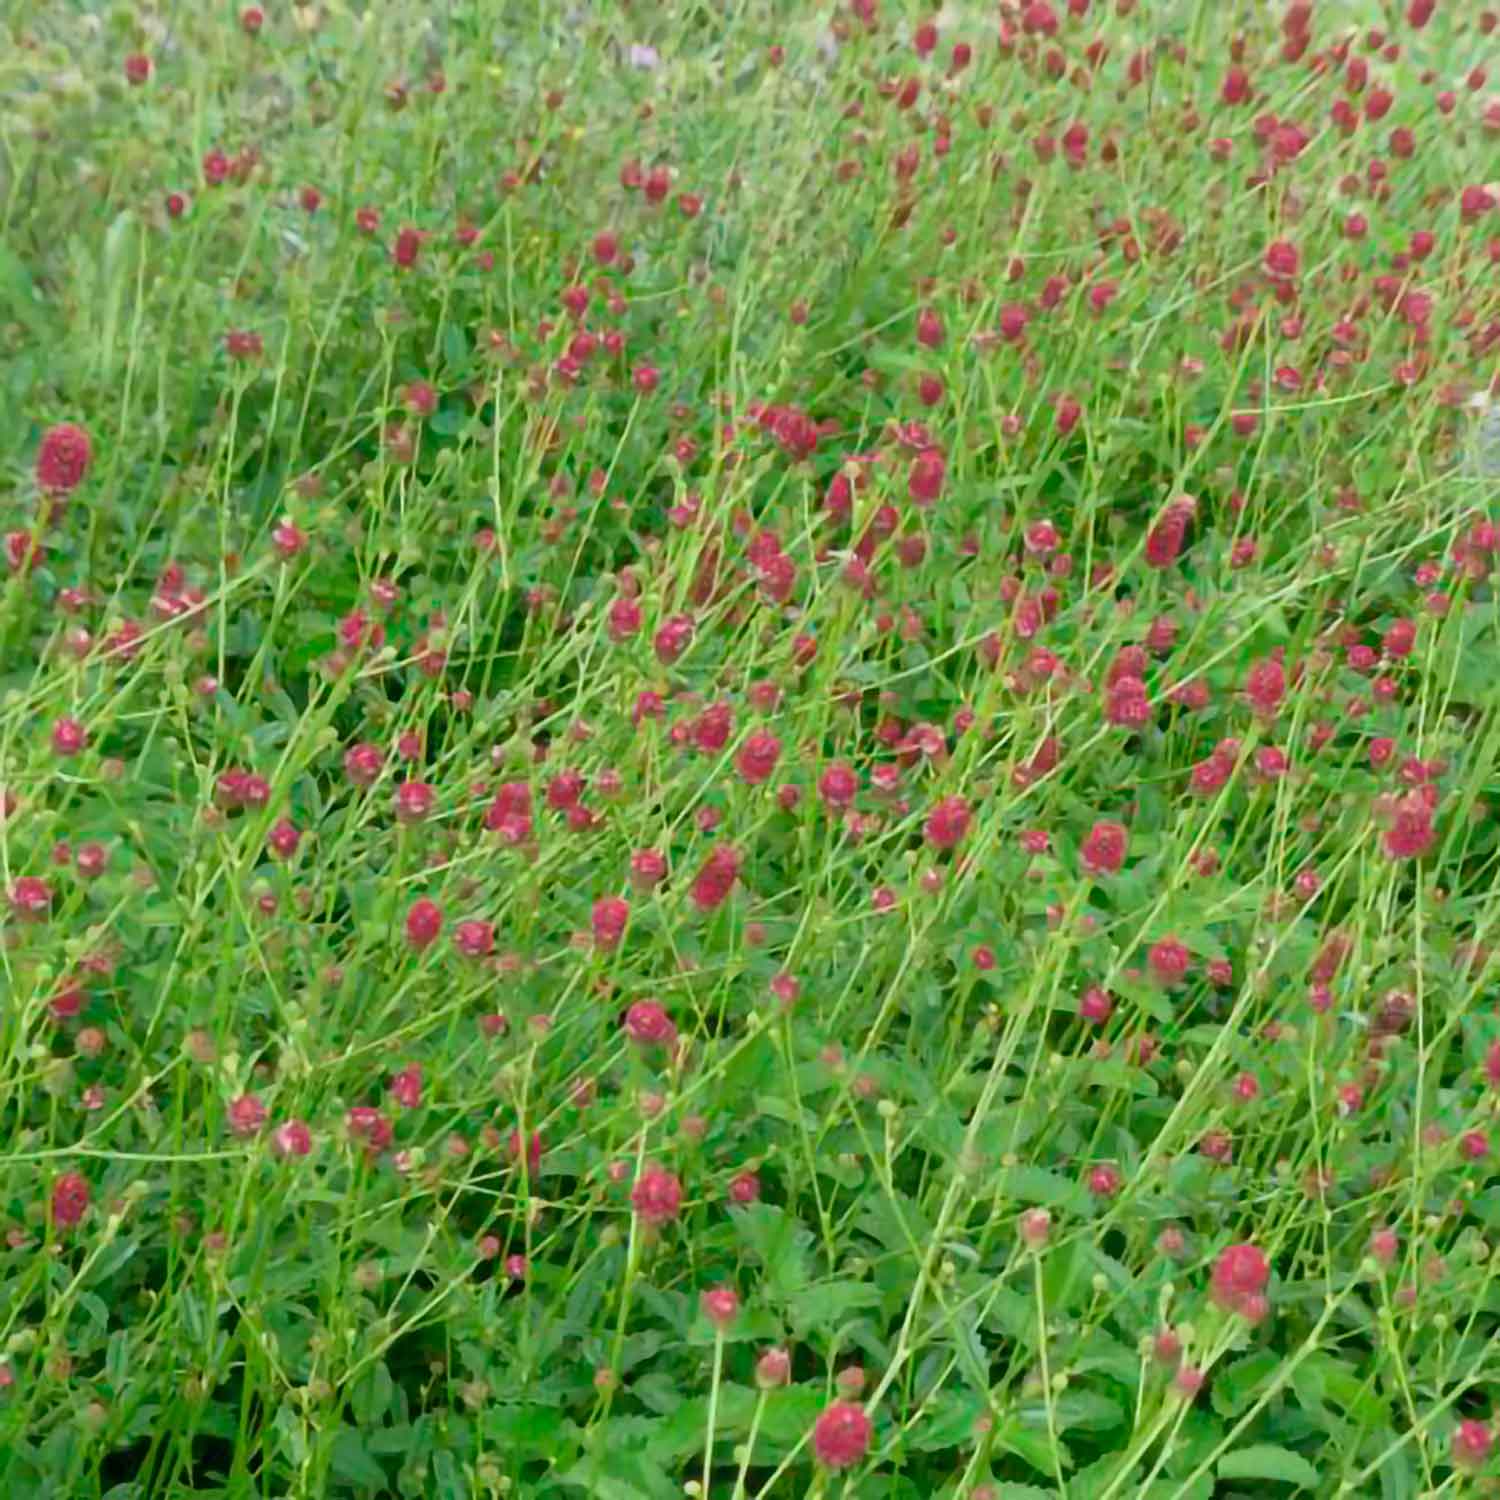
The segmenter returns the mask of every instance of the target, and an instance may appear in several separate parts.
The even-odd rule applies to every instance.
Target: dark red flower
[[[1257,1311],[1269,1280],[1270,1268],[1265,1254],[1255,1246],[1244,1242],[1224,1247],[1212,1267],[1211,1296],[1220,1307],[1232,1312]]]
[[[1080,863],[1086,872],[1093,875],[1113,875],[1121,869],[1126,854],[1128,834],[1123,824],[1111,821],[1099,821],[1094,824],[1080,850]]]
[[[76,1172],[67,1172],[59,1176],[53,1183],[50,1204],[52,1221],[55,1227],[62,1229],[74,1227],[81,1221],[91,1202],[91,1189],[88,1180]]]
[[[631,1191],[631,1204],[637,1216],[648,1225],[659,1227],[677,1218],[681,1205],[682,1191],[680,1181],[673,1173],[656,1166],[649,1166],[638,1177]]]
[[[65,496],[78,488],[85,478],[92,459],[92,445],[87,432],[77,424],[65,422],[51,426],[43,435],[35,459],[35,476],[38,487],[48,495]]]
[[[851,1467],[861,1461],[869,1450],[874,1428],[869,1417],[860,1405],[846,1401],[834,1401],[824,1409],[815,1422],[812,1438],[813,1451],[818,1462],[831,1470],[841,1470]]]

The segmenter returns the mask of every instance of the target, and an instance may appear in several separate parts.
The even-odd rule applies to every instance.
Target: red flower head
[[[824,1409],[817,1419],[813,1429],[812,1446],[818,1462],[830,1469],[839,1470],[848,1468],[858,1463],[868,1451],[873,1433],[871,1420],[862,1407],[852,1402],[835,1401]]]
[[[430,784],[420,781],[403,781],[397,785],[395,793],[395,811],[398,821],[405,823],[419,822],[431,812],[436,794]]]
[[[1270,1268],[1265,1254],[1252,1244],[1233,1244],[1221,1251],[1214,1264],[1212,1275],[1211,1294],[1215,1303],[1226,1310],[1243,1314],[1263,1310],[1264,1292],[1269,1280]]]
[[[670,1016],[658,1002],[648,1000],[633,1003],[627,1011],[625,1019],[625,1030],[632,1041],[642,1046],[669,1046],[677,1040],[677,1029]]]
[[[81,427],[72,423],[61,423],[50,427],[42,436],[35,462],[35,477],[39,488],[50,495],[65,496],[77,489],[86,476],[92,457],[92,448],[88,433]]]
[[[829,808],[838,810],[848,807],[853,801],[859,790],[859,774],[845,763],[839,762],[830,766],[818,780],[818,793]]]
[[[412,904],[407,913],[405,924],[407,942],[413,949],[420,951],[428,947],[438,937],[443,925],[443,913],[438,904],[427,898],[420,898]]]
[[[1097,1198],[1111,1198],[1117,1195],[1121,1188],[1123,1179],[1119,1169],[1112,1164],[1106,1163],[1091,1167],[1086,1177],[1086,1185],[1089,1192]]]
[[[705,1290],[699,1302],[705,1318],[717,1329],[726,1329],[733,1323],[739,1312],[740,1304],[738,1296],[732,1288],[722,1286]]]
[[[369,1152],[373,1155],[378,1154],[389,1146],[393,1138],[393,1129],[390,1121],[377,1109],[371,1106],[354,1106],[348,1110],[346,1118],[347,1127],[351,1136],[366,1142]]]
[[[736,767],[741,777],[747,784],[756,785],[763,783],[773,774],[780,757],[782,746],[778,737],[767,731],[758,731],[747,737],[736,758]]]
[[[943,799],[934,806],[927,818],[924,831],[927,841],[934,849],[943,850],[954,848],[967,834],[971,821],[971,812],[968,802],[962,796],[954,795]]]
[[[1186,975],[1191,963],[1191,954],[1185,945],[1176,938],[1169,937],[1161,940],[1152,946],[1148,953],[1148,962],[1154,977],[1163,984],[1171,985],[1180,982]]]
[[[389,1086],[389,1094],[403,1108],[414,1109],[420,1106],[423,1088],[423,1072],[420,1064],[412,1064],[392,1076]]]
[[[494,950],[495,937],[493,923],[478,919],[470,919],[458,923],[454,930],[453,942],[460,955],[471,958],[483,958],[489,956]]]
[[[262,1127],[267,1119],[266,1106],[256,1094],[246,1094],[235,1099],[228,1107],[228,1115],[230,1130],[234,1135],[242,1137],[254,1136]]]
[[[728,1195],[731,1203],[741,1206],[758,1201],[761,1191],[760,1179],[752,1172],[743,1170],[730,1181]]]
[[[645,1169],[637,1179],[631,1193],[632,1207],[639,1218],[648,1225],[659,1227],[677,1218],[681,1205],[682,1191],[679,1179],[672,1173],[659,1167],[652,1166]]]
[[[692,901],[701,911],[715,910],[727,899],[740,872],[742,857],[736,849],[727,845],[718,845],[711,851],[694,880],[690,892]]]
[[[687,615],[674,615],[667,620],[658,628],[653,641],[653,648],[658,661],[664,665],[671,665],[679,659],[691,643],[694,632],[693,621]]]
[[[51,1215],[54,1226],[61,1229],[74,1227],[80,1222],[91,1201],[91,1190],[88,1181],[79,1173],[70,1172],[60,1175],[54,1182],[51,1195]]]
[[[1125,827],[1118,822],[1100,821],[1094,824],[1080,850],[1080,863],[1087,873],[1098,876],[1116,874],[1121,869],[1127,848],[1128,835]]]
[[[604,897],[594,902],[591,914],[592,935],[596,946],[602,949],[611,950],[617,947],[622,937],[629,918],[629,903],[620,897]]]
[[[1419,858],[1429,852],[1436,838],[1432,807],[1419,792],[1414,792],[1399,800],[1391,822],[1383,837],[1383,848],[1388,857],[1395,860]]]
[[[308,1155],[312,1149],[311,1131],[305,1122],[299,1119],[292,1119],[278,1126],[272,1134],[271,1145],[274,1154],[281,1157]]]
[[[632,885],[638,890],[650,891],[664,879],[667,872],[667,863],[664,855],[656,848],[644,848],[632,852],[630,859],[630,877]]]
[[[1300,258],[1297,248],[1288,241],[1280,240],[1272,242],[1267,248],[1264,257],[1264,265],[1268,275],[1276,279],[1283,280],[1294,278],[1298,274]]]
[[[1285,695],[1286,687],[1285,671],[1281,663],[1274,658],[1266,658],[1257,662],[1250,668],[1246,681],[1246,693],[1255,711],[1261,715],[1272,716],[1278,711]]]
[[[39,877],[25,876],[17,879],[10,888],[9,899],[12,910],[19,919],[33,922],[45,920],[50,913],[52,898],[52,892],[46,881]]]
[[[946,461],[941,451],[935,448],[927,448],[920,452],[912,459],[908,476],[908,498],[915,506],[924,507],[934,504],[941,495],[946,476]]]
[[[1453,1433],[1451,1444],[1454,1466],[1463,1470],[1475,1470],[1481,1468],[1488,1460],[1493,1450],[1495,1435],[1489,1424],[1475,1419],[1462,1420]]]

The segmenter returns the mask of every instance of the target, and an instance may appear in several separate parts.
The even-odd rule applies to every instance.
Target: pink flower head
[[[1122,867],[1127,848],[1128,834],[1123,824],[1111,821],[1098,821],[1092,827],[1080,850],[1080,863],[1087,873],[1097,876],[1116,874]]]
[[[758,1201],[761,1193],[761,1184],[757,1175],[749,1171],[740,1171],[729,1182],[728,1194],[731,1204],[742,1206]]]
[[[499,834],[503,842],[513,846],[525,842],[532,834],[532,795],[529,783],[517,781],[503,784],[497,791],[485,816],[485,829]]]
[[[351,782],[362,787],[369,787],[379,778],[384,762],[384,752],[376,744],[365,742],[351,747],[346,753],[344,759],[345,773]]]
[[[742,779],[749,785],[758,785],[768,780],[773,773],[780,758],[782,745],[778,737],[767,731],[757,731],[747,737],[736,758],[736,767]]]
[[[391,1144],[394,1132],[390,1120],[379,1110],[371,1106],[354,1106],[349,1109],[346,1116],[346,1125],[352,1137],[365,1142],[371,1155],[377,1155]]]
[[[1101,1025],[1107,1022],[1113,1013],[1114,1005],[1113,1000],[1107,990],[1097,985],[1090,985],[1080,998],[1078,1012],[1081,1019],[1090,1024]]]
[[[675,1174],[655,1165],[645,1169],[634,1183],[631,1194],[631,1204],[636,1215],[647,1225],[658,1227],[672,1221],[679,1213],[682,1197],[681,1183]]]
[[[710,852],[693,881],[690,893],[693,904],[703,911],[716,910],[727,899],[740,872],[742,857],[736,849],[728,845],[718,845]]]
[[[244,1094],[232,1101],[228,1108],[229,1127],[232,1133],[240,1137],[252,1136],[262,1128],[267,1118],[267,1107],[256,1094]]]
[[[271,1148],[278,1157],[307,1156],[312,1148],[311,1131],[305,1122],[299,1119],[293,1119],[280,1124],[272,1133]]]
[[[1097,1198],[1112,1198],[1118,1194],[1122,1185],[1122,1175],[1117,1167],[1109,1163],[1097,1164],[1088,1171],[1086,1178],[1086,1185],[1090,1193]]]
[[[52,1222],[56,1228],[63,1229],[74,1227],[80,1222],[88,1208],[91,1200],[91,1189],[88,1180],[76,1172],[68,1172],[60,1175],[53,1183],[50,1202]]]
[[[621,897],[604,897],[594,902],[591,913],[591,929],[595,945],[602,950],[612,950],[618,947],[629,919],[630,912],[629,903]]]
[[[791,1361],[788,1351],[783,1348],[774,1347],[764,1351],[757,1360],[755,1368],[756,1385],[763,1390],[785,1385],[790,1381]]]
[[[1141,678],[1131,675],[1117,677],[1108,687],[1105,709],[1106,718],[1111,725],[1131,729],[1139,729],[1151,720],[1153,707],[1147,686]]]
[[[302,837],[301,831],[288,818],[280,818],[274,823],[267,836],[267,846],[273,856],[280,859],[290,859],[295,856]]]
[[[704,1317],[717,1329],[727,1329],[738,1316],[740,1305],[739,1297],[733,1289],[725,1286],[719,1286],[707,1290],[701,1295],[700,1304]]]
[[[913,505],[924,508],[935,503],[941,495],[946,477],[946,461],[941,451],[936,448],[929,447],[916,454],[911,462],[908,475],[908,497]]]
[[[429,815],[434,805],[435,793],[431,785],[421,781],[402,781],[395,789],[395,811],[398,821],[405,823],[419,822]]]
[[[666,620],[658,629],[653,639],[653,649],[658,661],[663,665],[670,665],[676,662],[687,649],[693,639],[694,627],[691,618],[685,615],[675,615]]]
[[[1276,279],[1288,280],[1297,276],[1300,264],[1300,257],[1297,249],[1290,241],[1278,240],[1267,246],[1264,256],[1264,265],[1268,275]]]
[[[1242,1313],[1259,1311],[1270,1274],[1270,1268],[1265,1254],[1255,1246],[1245,1242],[1224,1247],[1215,1261],[1212,1272],[1211,1293],[1214,1303],[1228,1311]]]
[[[440,934],[443,924],[443,913],[437,903],[427,898],[420,898],[409,908],[405,921],[405,929],[408,945],[417,951],[422,951],[431,945]]]
[[[1191,953],[1181,941],[1172,936],[1161,940],[1152,946],[1148,953],[1148,962],[1153,976],[1160,982],[1167,985],[1179,983],[1186,975],[1191,963]]]
[[[677,1028],[666,1010],[656,1001],[647,1000],[633,1003],[627,1011],[625,1019],[625,1030],[632,1041],[641,1046],[670,1046],[677,1040]]]
[[[49,495],[66,496],[79,487],[85,478],[92,459],[91,441],[86,431],[77,424],[66,422],[53,425],[43,434],[35,460],[35,476],[38,488]]]
[[[632,885],[638,890],[650,890],[660,883],[667,873],[667,863],[664,855],[654,847],[633,851],[630,857],[630,877]]]
[[[9,903],[14,914],[22,921],[37,922],[45,920],[50,913],[52,898],[51,888],[43,878],[32,876],[23,876],[14,881],[9,892]]]
[[[389,1086],[390,1096],[403,1108],[414,1109],[420,1106],[423,1092],[423,1073],[420,1064],[412,1064],[392,1076]]]
[[[1285,672],[1281,663],[1274,658],[1265,658],[1252,665],[1247,676],[1246,693],[1256,713],[1270,717],[1276,714],[1285,696],[1286,686]]]
[[[1486,1053],[1484,1064],[1485,1077],[1492,1088],[1500,1089],[1500,1041],[1492,1042]]]
[[[477,919],[469,919],[456,924],[453,935],[453,944],[462,956],[472,958],[485,958],[494,951],[495,937],[493,923]]]
[[[837,762],[829,767],[818,780],[819,795],[829,808],[838,810],[848,807],[853,801],[859,790],[859,774],[845,762]]]
[[[1464,1419],[1454,1430],[1451,1441],[1451,1451],[1455,1467],[1464,1470],[1477,1470],[1487,1463],[1494,1448],[1495,1434],[1490,1424],[1474,1419]]]
[[[874,1428],[863,1407],[849,1401],[834,1401],[826,1407],[816,1420],[813,1431],[812,1444],[816,1460],[828,1469],[837,1470],[849,1468],[861,1461],[869,1450]]]
[[[607,630],[611,640],[620,643],[634,636],[642,625],[643,612],[639,601],[633,598],[622,597],[614,600],[607,612]]]
[[[1024,1245],[1034,1250],[1039,1250],[1047,1245],[1052,1225],[1051,1217],[1047,1210],[1040,1208],[1033,1208],[1022,1212],[1019,1221],[1019,1232]]]
[[[972,818],[970,807],[966,799],[958,795],[952,795],[941,800],[931,810],[926,821],[924,830],[926,839],[930,846],[938,850],[947,850],[956,847],[968,832]]]
[[[1382,843],[1385,854],[1393,860],[1420,858],[1430,851],[1436,839],[1431,805],[1418,791],[1403,798],[1397,804],[1389,826],[1384,833]]]
[[[88,746],[89,736],[86,727],[76,719],[71,717],[61,717],[54,722],[51,729],[50,738],[52,748],[56,754],[70,757],[78,754]]]

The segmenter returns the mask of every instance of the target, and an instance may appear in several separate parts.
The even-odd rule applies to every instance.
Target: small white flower
[[[634,68],[645,71],[652,71],[658,66],[660,59],[657,49],[647,44],[632,43],[627,54],[629,64]]]

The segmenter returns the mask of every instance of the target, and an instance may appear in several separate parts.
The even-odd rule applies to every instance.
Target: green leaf
[[[643,1455],[612,1446],[593,1458],[585,1458],[560,1477],[561,1483],[583,1489],[592,1500],[678,1500],[681,1492],[664,1469]]]
[[[1018,1419],[1011,1419],[996,1431],[995,1440],[997,1446],[1021,1459],[1037,1472],[1049,1477],[1055,1476],[1059,1467],[1066,1469],[1074,1467],[1070,1451],[1059,1441],[1055,1446],[1047,1434],[1028,1428]]]
[[[385,1490],[388,1482],[384,1469],[370,1455],[362,1433],[355,1428],[346,1426],[340,1430],[333,1440],[331,1459],[332,1472],[339,1479],[358,1488],[379,1491]]]
[[[735,1210],[730,1216],[736,1232],[742,1241],[757,1257],[763,1266],[768,1288],[783,1298],[806,1286],[811,1280],[810,1247],[814,1237],[802,1224],[777,1206],[765,1203],[755,1203]]]
[[[1213,1407],[1223,1416],[1238,1416],[1251,1404],[1260,1388],[1273,1379],[1285,1361],[1277,1354],[1267,1349],[1246,1356],[1218,1373],[1213,1383]]]
[[[1031,1166],[1018,1166],[1005,1169],[999,1174],[996,1192],[1018,1203],[1059,1208],[1079,1213],[1086,1212],[1089,1205],[1087,1193],[1079,1183],[1043,1168]]]
[[[566,1445],[567,1433],[570,1425],[558,1409],[535,1404],[521,1406],[495,1406],[485,1410],[478,1424],[486,1439],[508,1452],[521,1456],[555,1459]]]
[[[1176,1480],[1156,1480],[1141,1493],[1140,1500],[1212,1500],[1214,1484],[1207,1476],[1203,1476],[1189,1484]]]
[[[858,1311],[878,1306],[881,1299],[878,1291],[871,1285],[844,1281],[820,1283],[797,1292],[788,1298],[788,1315],[794,1326],[802,1333],[816,1329],[832,1332],[838,1329]]]
[[[1133,1468],[1122,1454],[1110,1454],[1089,1465],[1068,1481],[1066,1492],[1067,1500],[1093,1500],[1112,1489],[1117,1493],[1134,1493],[1134,1482],[1126,1486],[1116,1486],[1123,1467]]]
[[[1286,1448],[1268,1444],[1259,1444],[1232,1451],[1220,1460],[1217,1471],[1220,1480],[1266,1479],[1309,1488],[1317,1487],[1318,1471],[1305,1458]]]

